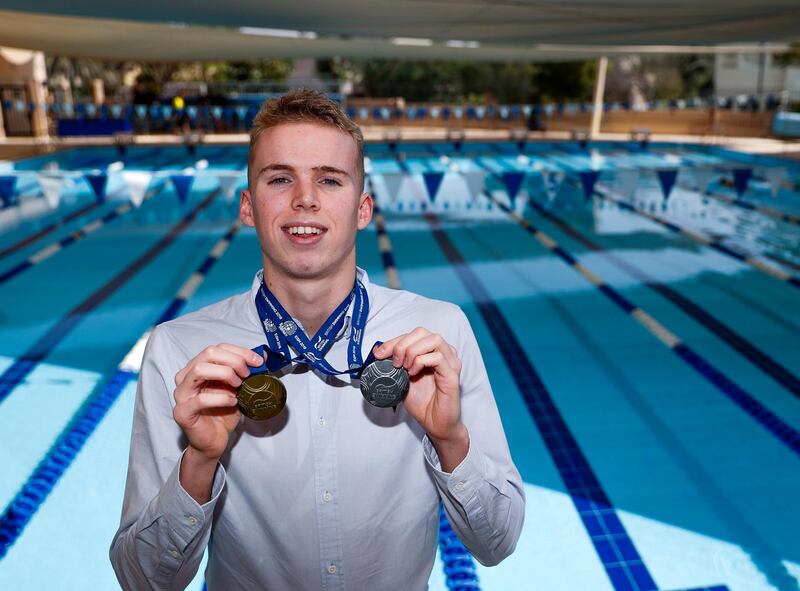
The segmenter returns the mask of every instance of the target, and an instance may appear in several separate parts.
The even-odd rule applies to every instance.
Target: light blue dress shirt
[[[400,404],[396,411],[369,406],[350,377],[329,377],[301,365],[280,373],[288,393],[286,409],[278,416],[262,423],[242,418],[215,473],[211,501],[201,506],[179,485],[179,466],[187,441],[173,418],[175,374],[206,346],[224,342],[252,348],[264,343],[264,334],[253,302],[262,276],[257,273],[250,290],[156,327],[148,341],[138,384],[127,480],[120,527],[111,545],[110,558],[123,589],[184,589],[195,575],[207,545],[210,549],[206,575],[209,591],[296,590],[425,590],[434,561],[438,534],[438,506],[441,499],[453,528],[480,563],[494,566],[513,551],[523,524],[524,494],[520,476],[512,461],[479,348],[465,315],[456,305],[370,284],[366,272],[358,270],[370,302],[363,355],[376,340],[388,340],[420,326],[439,334],[456,348],[463,365],[461,375],[462,419],[471,435],[468,456],[449,474],[442,471],[435,449],[419,425]],[[346,369],[347,338],[338,338],[326,358],[335,368]]]

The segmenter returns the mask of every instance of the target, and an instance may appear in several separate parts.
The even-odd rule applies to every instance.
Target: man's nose
[[[296,182],[292,205],[296,209],[319,209],[319,200],[314,182],[309,181]]]

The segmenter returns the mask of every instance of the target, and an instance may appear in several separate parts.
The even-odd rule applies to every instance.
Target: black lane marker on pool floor
[[[210,192],[208,196],[192,210],[162,238],[142,255],[82,302],[73,308],[0,375],[0,405],[16,386],[20,384],[35,367],[42,360],[94,309],[109,297],[135,274],[152,261],[182,233],[187,229],[201,211],[209,206],[221,190],[217,188]]]
[[[698,494],[710,507],[719,523],[724,524],[726,532],[720,535],[728,541],[738,545],[747,553],[756,567],[776,589],[795,589],[794,580],[783,565],[781,553],[775,550],[750,524],[729,498],[728,491],[711,477],[702,463],[697,460],[694,453],[671,427],[667,425],[658,413],[642,394],[638,384],[634,384],[619,368],[615,359],[603,346],[561,302],[557,296],[544,295],[542,299],[548,303],[558,318],[590,354],[597,365],[605,374],[609,383],[624,399],[637,415],[658,444],[667,451],[674,464],[688,476]],[[473,242],[498,261],[505,261],[503,254],[482,238],[479,232],[464,226],[463,230]],[[522,276],[531,285],[537,285],[533,278]],[[707,563],[712,564],[714,556],[708,556]],[[726,587],[714,585],[714,589]]]
[[[128,358],[143,350],[152,329],[145,332],[119,366],[115,373],[88,397],[56,439],[54,443],[0,516],[0,560],[4,557],[10,548],[19,538],[34,515],[47,498],[129,382],[136,379],[139,371],[138,362],[129,362]],[[241,227],[241,223],[237,220],[223,237],[214,245],[205,260],[184,283],[173,300],[154,324],[157,325],[175,318],[206,277],[210,270],[222,256]]]
[[[609,261],[664,297],[702,325],[797,397],[800,398],[800,379],[772,358],[702,307],[670,287],[656,280],[645,272],[606,249],[583,234],[559,217],[547,210],[532,198],[527,201],[539,214],[555,225],[563,232],[590,250],[600,253]]]
[[[439,545],[447,589],[454,591],[480,591],[480,586],[473,557],[455,533],[446,515],[443,505],[440,500],[439,521]],[[375,199],[374,184],[368,175],[367,181],[370,193],[373,195],[374,203],[373,219],[378,233],[378,245],[387,279],[388,286],[393,289],[402,289],[395,263],[390,239],[386,230],[383,215]],[[2,527],[0,523],[0,545],[2,536]]]
[[[796,454],[800,456],[800,433],[764,406],[756,399],[697,353],[657,320],[608,285],[598,276],[583,265],[572,255],[560,247],[556,241],[510,209],[507,205],[484,190],[484,195],[518,222],[525,230],[536,238],[542,245],[581,275],[628,315],[632,317],[734,403],[776,437]]]
[[[618,591],[653,591],[657,587],[594,472],[552,399],[549,392],[499,308],[441,227],[438,218],[429,212],[426,217],[437,242],[471,296],[501,353],[566,487],[614,588]]]

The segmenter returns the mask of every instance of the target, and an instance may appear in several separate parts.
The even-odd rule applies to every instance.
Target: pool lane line
[[[718,201],[747,210],[757,212],[767,216],[792,225],[800,226],[800,216],[795,215],[767,206],[755,203],[738,198],[731,197],[727,195],[709,190],[703,190],[691,184],[687,184],[688,187],[704,196],[710,197]]]
[[[592,272],[567,251],[561,248],[557,242],[526,219],[512,211],[506,204],[496,198],[485,190],[484,195],[519,223],[525,231],[532,235],[548,250],[581,275],[625,313],[634,319],[651,334],[665,345],[747,414],[754,419],[798,456],[800,456],[800,433],[764,406],[755,398],[700,355],[651,315],[637,306],[603,281],[601,277]]]
[[[651,404],[641,394],[639,386],[635,384],[620,370],[616,361],[571,313],[561,302],[558,296],[542,295],[557,317],[591,355],[594,361],[605,374],[608,383],[634,411],[658,444],[668,451],[671,460],[689,479],[691,485],[702,500],[712,509],[714,518],[725,525],[726,531],[723,537],[739,545],[749,556],[755,566],[776,589],[794,589],[796,582],[783,565],[780,552],[775,551],[744,518],[740,510],[731,503],[722,485],[718,485],[708,473],[702,463],[696,459],[693,452],[673,429],[665,423]],[[480,237],[480,231],[465,226],[462,230],[471,240],[498,261],[505,261],[504,256]]]
[[[696,192],[704,197],[710,197],[725,204],[737,206],[746,210],[758,212],[793,225],[799,225],[794,219],[800,221],[800,218],[772,210],[775,214],[775,216],[764,211],[764,207],[716,193],[709,190],[703,191],[698,187],[688,184],[682,186]],[[786,267],[790,268],[794,271],[800,271],[800,263],[795,262],[772,253],[764,252],[763,256]]]
[[[688,181],[684,186],[702,195],[707,196],[727,204],[751,211],[755,211],[762,214],[787,223],[800,226],[800,217],[786,212],[779,209],[745,200],[740,197],[733,197],[708,189],[703,189]],[[715,164],[710,162],[706,164],[685,157],[679,152],[673,155],[679,158],[684,166],[683,170],[691,172],[692,169],[714,169],[720,171],[731,172],[725,166],[725,162],[719,162]],[[665,154],[662,152],[657,152],[653,154]],[[740,168],[748,168],[745,164]],[[731,183],[729,179],[724,179]]]
[[[367,175],[367,186],[370,193],[373,197],[373,221],[376,227],[378,242],[378,246],[381,256],[387,282],[387,286],[393,289],[400,289],[401,285],[396,265],[394,259],[393,252],[390,239],[386,230],[383,214],[377,203],[375,196],[374,185],[371,176]]]
[[[720,239],[714,239],[700,232],[676,224],[656,215],[647,212],[615,196],[610,192],[595,186],[594,194],[606,200],[616,204],[623,209],[635,213],[676,233],[681,234],[697,242],[735,259],[787,284],[800,289],[800,278],[793,275],[775,266],[760,260],[752,255],[744,255],[722,244]]]
[[[672,223],[665,219],[637,208],[632,204],[613,196],[610,191],[605,194],[598,189],[598,185],[595,185],[594,194],[615,202],[624,208],[639,214],[674,231],[681,233],[716,250],[754,267],[774,277],[791,283],[796,287],[800,287],[800,278],[784,271],[779,268],[759,260],[758,255],[795,270],[800,269],[800,265],[777,255],[766,252],[757,255],[740,253],[722,244],[726,237],[712,239],[701,232],[690,230]],[[639,172],[645,172],[658,169],[647,165],[636,161],[633,154],[628,157]],[[557,146],[558,149],[571,155],[587,159],[586,155],[572,151],[562,146]],[[699,190],[695,191],[702,196],[706,195],[718,199],[718,194],[712,194],[708,191],[704,192]],[[663,161],[665,167],[677,168],[676,164]],[[649,154],[651,160],[661,161],[661,159]],[[619,167],[612,162],[612,171]],[[685,167],[690,169],[692,165]]]
[[[126,214],[133,209],[133,205],[126,201],[104,215],[89,222],[65,237],[42,248],[21,262],[0,274],[0,284],[7,282],[23,272],[41,263],[70,245],[77,243],[108,223]],[[144,203],[165,188],[166,182],[163,182],[148,191],[143,199]]]
[[[12,254],[42,238],[53,231],[81,216],[103,205],[96,200],[88,204],[69,214],[63,218],[54,222],[48,226],[21,240],[0,250],[0,259],[8,255]],[[134,161],[139,159],[149,153],[150,151],[138,155],[134,158],[130,158],[129,161]],[[122,190],[112,192],[112,196]],[[152,152],[157,152],[157,149]]]
[[[447,588],[452,591],[481,591],[475,563],[471,554],[455,533],[440,501],[439,516],[439,546]],[[373,216],[379,236],[378,245],[387,279],[388,286],[393,289],[401,289],[399,278],[393,255],[391,243],[385,227],[383,215],[375,199]],[[369,191],[374,196],[374,187],[371,177],[367,177]]]
[[[719,338],[790,392],[800,399],[800,379],[771,357],[698,304],[665,284],[660,282],[641,269],[623,259],[591,239],[531,198],[527,203],[543,217],[558,227],[561,231],[592,251],[599,253],[607,260],[664,297]]]
[[[465,286],[484,320],[537,427],[605,570],[616,591],[630,590],[647,591],[656,590],[657,586],[578,443],[555,404],[548,390],[502,312],[474,272],[442,228],[438,216],[430,212],[425,214],[435,240]]]
[[[81,240],[111,221],[126,214],[134,208],[128,200],[108,213],[87,223],[82,227],[74,231],[67,236],[41,249],[13,267],[0,274],[0,284],[4,283],[21,273],[49,258],[59,252],[64,248]],[[168,180],[164,179],[160,183],[148,191],[143,198],[142,203],[146,202],[165,188]],[[177,159],[173,157],[169,160],[173,162]],[[181,155],[180,160],[184,160],[185,156]]]
[[[93,310],[114,293],[133,276],[153,260],[190,226],[199,213],[211,204],[221,190],[218,188],[213,190],[164,236],[137,259],[132,262],[104,285],[69,311],[46,333],[41,337],[0,375],[0,404],[61,341]]]
[[[25,528],[59,481],[130,381],[135,380],[140,370],[141,360],[147,340],[154,327],[176,317],[206,278],[210,270],[222,256],[241,227],[241,223],[238,219],[212,248],[204,261],[187,279],[153,326],[142,335],[131,350],[126,354],[115,373],[100,386],[95,389],[76,412],[50,448],[0,516],[0,561],[6,555],[10,548],[23,533]]]
[[[0,250],[0,259],[6,256],[14,253],[44,237],[55,230],[63,226],[77,218],[92,211],[102,205],[97,200],[86,205],[32,234],[7,247]]]

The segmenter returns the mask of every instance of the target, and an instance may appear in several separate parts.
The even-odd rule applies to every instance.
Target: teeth
[[[298,235],[313,234],[320,234],[321,230],[318,228],[307,226],[295,226],[289,228],[289,233]]]

